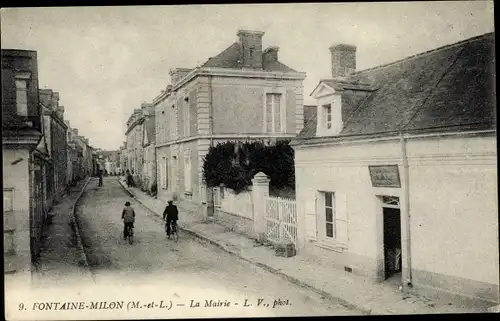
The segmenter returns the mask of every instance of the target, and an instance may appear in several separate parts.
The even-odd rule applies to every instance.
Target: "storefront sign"
[[[399,174],[399,170],[397,165],[383,165],[381,166],[368,166],[373,187],[391,187],[400,188],[401,186]]]

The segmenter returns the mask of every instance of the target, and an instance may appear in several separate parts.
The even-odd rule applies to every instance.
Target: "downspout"
[[[410,195],[409,172],[409,165],[407,155],[407,140],[404,136],[402,131],[400,134],[400,138],[402,154],[403,166],[404,188],[404,196],[406,212],[406,266],[408,270],[407,278],[404,283],[410,288],[412,287],[412,276],[411,253],[411,222],[410,199]]]
[[[209,101],[209,127],[210,147],[213,147],[213,101],[212,80],[212,76],[208,74],[208,79]],[[215,209],[214,188],[209,188],[211,189],[210,196],[211,200],[211,204],[209,204],[211,208],[208,211],[208,215],[209,219],[214,217]]]

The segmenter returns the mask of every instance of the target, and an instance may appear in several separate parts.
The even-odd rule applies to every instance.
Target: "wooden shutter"
[[[305,218],[306,236],[308,240],[317,240],[317,225],[316,221],[317,203],[317,198],[316,193],[311,187],[306,190],[307,197],[305,201]]]
[[[336,208],[335,211],[335,221],[336,237],[336,241],[341,244],[348,245],[348,220],[347,199],[346,194],[342,193],[335,193]]]

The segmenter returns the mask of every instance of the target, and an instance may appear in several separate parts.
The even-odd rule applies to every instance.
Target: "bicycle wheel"
[[[129,228],[128,235],[129,244],[133,244],[133,229],[131,228]]]
[[[179,242],[178,241],[179,238],[177,225],[174,225],[173,235],[175,242]]]

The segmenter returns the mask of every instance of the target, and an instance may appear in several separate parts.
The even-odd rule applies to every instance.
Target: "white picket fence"
[[[297,243],[297,215],[296,200],[288,199],[277,197],[268,197],[265,199],[266,205],[266,229],[267,239],[275,243],[286,242],[290,242],[296,245]]]

